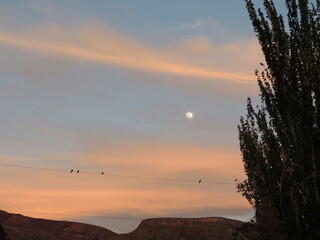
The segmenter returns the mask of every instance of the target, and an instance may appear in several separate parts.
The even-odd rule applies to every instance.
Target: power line
[[[165,181],[179,182],[194,183],[199,183],[199,180],[188,180],[184,179],[166,178],[160,178],[156,177],[129,175],[119,174],[115,174],[104,172],[102,173],[84,171],[80,171],[79,174],[97,175],[113,177],[133,178],[138,179],[154,180]],[[70,173],[70,170],[58,169],[52,168],[38,167],[34,167],[22,165],[11,165],[13,164],[0,163],[0,166],[7,167],[17,168],[28,169],[44,171],[48,171],[61,172]],[[235,185],[235,183],[227,182],[213,181],[209,181],[201,180],[201,183],[208,184],[232,185]]]
[[[127,217],[111,216],[105,216],[87,215],[69,214],[62,214],[52,213],[40,212],[36,212],[22,211],[18,213],[15,214],[22,214],[20,213],[27,214],[44,215],[60,216],[65,217],[78,217],[93,218],[110,219],[128,220],[133,220],[140,221],[144,219],[144,218]]]

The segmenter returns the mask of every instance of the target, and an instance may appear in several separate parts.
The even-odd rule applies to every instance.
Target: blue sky
[[[237,126],[240,116],[245,114],[246,98],[250,96],[257,100],[258,90],[253,72],[264,60],[253,32],[243,1],[193,1],[189,0],[161,1],[69,1],[37,0],[31,1],[0,1],[0,105],[1,163],[24,166],[54,168],[68,171],[72,168],[92,172],[103,171],[114,174],[195,180],[233,182],[234,178],[244,179],[237,137]],[[252,211],[245,199],[238,194],[234,186],[181,183],[108,177],[79,175],[4,167],[0,168],[1,187],[6,194],[0,201],[3,210],[22,213],[37,217],[76,220],[100,225],[118,232],[125,232],[134,229],[140,221],[132,221],[88,218],[84,216],[129,216],[137,218],[169,216],[197,217],[202,216],[223,216],[246,220],[252,216]],[[193,112],[195,118],[189,120],[184,115],[189,111]]]

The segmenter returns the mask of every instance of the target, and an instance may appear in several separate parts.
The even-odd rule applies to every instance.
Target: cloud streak
[[[171,53],[172,48],[162,51],[148,47],[116,32],[112,29],[108,28],[102,31],[101,28],[97,27],[84,28],[76,30],[72,35],[60,26],[53,27],[47,26],[40,29],[21,34],[0,33],[0,43],[3,45],[8,45],[38,52],[39,53],[52,55],[60,57],[67,57],[101,64],[117,66],[141,71],[191,77],[195,77],[209,80],[223,80],[245,84],[253,84],[253,76],[248,74],[219,70],[209,67],[203,67],[191,62],[177,52]]]
[[[121,212],[129,213],[136,217],[143,212],[150,216],[164,216],[177,215],[191,209],[216,209],[205,213],[209,215],[218,214],[222,216],[225,208],[245,208],[249,211],[248,201],[235,191],[235,185],[204,184],[181,182],[171,182],[148,179],[136,179],[116,177],[104,175],[71,174],[67,172],[45,171],[32,169],[8,168],[0,168],[0,174],[3,180],[0,184],[4,196],[0,201],[5,210],[19,212],[28,211],[38,213],[46,213],[94,215],[98,212],[106,212],[106,215],[117,215]],[[90,147],[82,152],[78,152],[66,159],[78,159],[73,164],[72,168],[78,167],[82,171],[126,174],[131,175],[197,180],[201,177],[203,181],[216,180],[220,182],[232,182],[235,177],[241,180],[242,174],[238,153],[225,153],[221,151],[188,146],[178,146],[156,143],[141,142],[140,144],[107,148],[107,144],[101,144],[95,147]],[[35,166],[42,166],[40,159],[16,158],[8,156],[0,156],[1,162],[20,162],[24,164],[40,162]],[[71,166],[70,161],[65,161],[64,167],[56,166],[51,168],[67,170],[66,165]],[[196,216],[200,214],[196,210],[188,216]],[[41,215],[52,219],[52,215]]]
[[[253,69],[245,64],[254,62],[259,56],[256,43],[250,40],[234,42],[227,44],[216,44],[206,37],[200,37],[182,40],[173,44],[155,48],[135,40],[131,37],[119,33],[111,28],[95,24],[69,29],[60,25],[45,25],[40,28],[33,28],[23,32],[11,32],[0,31],[0,49],[4,50],[0,62],[3,66],[3,72],[9,72],[7,80],[11,84],[12,92],[5,91],[3,105],[12,108],[17,107],[16,113],[8,116],[6,126],[10,127],[3,141],[5,152],[0,157],[1,162],[24,165],[45,166],[66,170],[76,168],[82,171],[164,178],[226,182],[233,182],[234,178],[242,179],[243,175],[239,153],[234,151],[217,150],[212,148],[217,143],[210,141],[203,146],[203,139],[215,139],[222,131],[226,135],[218,123],[216,115],[220,114],[218,102],[216,113],[206,115],[194,122],[182,123],[178,113],[183,112],[184,106],[194,101],[193,105],[205,103],[209,106],[216,90],[207,97],[203,99],[203,90],[211,83],[235,85],[234,90],[239,91],[239,86],[248,89],[254,81],[250,73]],[[205,184],[137,179],[95,175],[61,173],[43,171],[0,168],[2,180],[0,186],[5,196],[0,201],[1,206],[6,210],[52,213],[93,215],[98,212],[140,214],[144,212],[152,216],[162,216],[178,214],[189,209],[211,209],[220,210],[219,214],[229,207],[249,209],[248,203],[236,191],[234,185]],[[143,77],[171,85],[176,79],[185,80],[184,89],[189,81],[194,81],[202,97],[201,101],[195,101],[199,92],[187,96],[190,100],[179,99],[180,94],[160,93],[161,105],[152,91],[141,99],[142,105],[131,109],[130,101],[136,99],[134,94],[142,92],[137,91],[128,96],[126,91],[107,102],[105,96],[110,93],[104,89],[116,92],[118,88],[114,88],[103,79],[110,76],[89,73],[90,81],[85,76],[86,86],[94,85],[103,90],[101,99],[96,97],[94,88],[86,88],[82,95],[78,68],[86,64],[117,67],[123,70],[132,69],[143,73],[152,73],[152,77],[147,74]],[[25,82],[14,82],[14,74],[21,74],[22,80],[27,78],[39,80],[29,88],[24,89]],[[138,116],[143,125],[139,128],[128,121],[118,124],[119,119],[128,118]],[[71,68],[76,69],[77,74],[65,75]],[[42,86],[48,84],[46,91],[39,91],[38,84]],[[207,133],[212,131],[213,138],[207,137]],[[138,78],[132,74],[129,80]],[[65,91],[67,85],[73,90]],[[217,213],[208,210],[208,215]],[[7,104],[14,100],[14,105]],[[190,216],[197,216],[196,211]],[[118,104],[118,108],[111,107]],[[183,130],[189,134],[182,134]],[[132,92],[130,84],[128,88]]]
[[[180,29],[196,29],[202,27],[209,26],[213,26],[217,23],[214,21],[209,21],[205,19],[201,18],[199,19],[198,19],[194,22],[190,24],[186,24],[180,27]]]

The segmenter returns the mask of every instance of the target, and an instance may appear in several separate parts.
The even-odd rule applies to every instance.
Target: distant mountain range
[[[0,210],[0,223],[4,228],[10,240],[229,240],[235,229],[241,226],[244,222],[218,217],[194,218],[161,218],[147,219],[142,221],[136,230],[126,234],[118,234],[104,228],[87,224],[64,221],[60,221],[41,219],[28,217],[18,214],[12,214]]]

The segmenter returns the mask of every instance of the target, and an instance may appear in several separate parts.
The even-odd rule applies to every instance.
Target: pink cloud
[[[169,47],[165,49],[156,49],[145,45],[136,41],[129,36],[121,34],[109,27],[103,27],[98,24],[92,24],[90,25],[68,29],[58,25],[48,25],[21,33],[0,33],[0,44],[17,47],[43,54],[59,57],[70,58],[102,64],[118,66],[145,72],[151,72],[182,76],[196,77],[207,81],[211,81],[215,79],[246,84],[250,84],[255,82],[251,70],[247,72],[236,66],[244,60],[252,59],[256,60],[259,53],[255,45],[251,40],[224,45],[215,45],[210,40],[203,38],[187,40],[176,46]],[[203,64],[204,60],[208,62]]]

